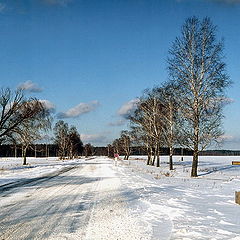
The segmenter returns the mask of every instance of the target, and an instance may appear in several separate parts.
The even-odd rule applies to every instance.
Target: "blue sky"
[[[186,18],[194,15],[200,18],[208,16],[218,28],[217,37],[225,39],[225,47],[224,52],[229,76],[234,83],[228,90],[228,95],[233,101],[225,110],[224,128],[226,141],[223,147],[229,149],[240,149],[240,129],[239,125],[240,117],[240,63],[239,59],[240,53],[240,1],[236,0],[115,0],[108,1],[60,0],[1,0],[0,5],[0,76],[1,86],[15,88],[21,85],[26,89],[26,94],[39,98],[55,109],[55,118],[60,117],[77,127],[85,142],[91,142],[96,145],[104,145],[116,138],[121,130],[127,128],[127,123],[124,124],[123,118],[124,112],[131,108],[136,97],[140,96],[144,88],[150,88],[167,80],[166,61],[169,48],[174,40],[180,33],[180,29]]]

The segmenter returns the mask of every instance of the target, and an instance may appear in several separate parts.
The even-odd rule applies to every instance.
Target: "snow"
[[[31,213],[30,208],[34,209],[35,204],[39,205],[39,209],[42,223],[45,219],[61,219],[60,209],[56,218],[54,209],[62,208],[65,213],[64,222],[52,232],[48,239],[79,239],[90,240],[111,239],[138,240],[159,239],[190,240],[194,239],[201,240],[205,239],[218,240],[230,239],[240,240],[240,205],[235,203],[235,191],[240,191],[240,166],[231,164],[232,160],[239,161],[240,157],[232,156],[201,156],[199,160],[199,178],[190,178],[192,156],[184,156],[184,161],[178,156],[174,156],[174,171],[169,171],[168,156],[161,156],[161,167],[146,166],[146,156],[131,156],[129,161],[119,161],[116,167],[114,161],[103,157],[97,157],[93,159],[80,159],[60,161],[56,158],[41,159],[28,158],[28,166],[21,166],[21,159],[0,159],[0,186],[22,180],[59,173],[59,171],[76,166],[79,167],[62,174],[72,181],[68,183],[60,184],[61,178],[55,180],[50,186],[36,190],[34,186],[25,189],[0,199],[1,206],[7,206],[27,198],[30,202],[28,208],[23,204],[15,205],[18,210],[13,213],[12,219],[17,219]],[[71,205],[76,207],[80,199],[84,199],[84,207],[82,211],[82,215],[89,209],[84,219],[84,225],[75,226],[76,232],[67,233],[67,222],[77,220],[81,215]],[[41,215],[45,208],[40,206],[46,199],[51,199],[55,203],[50,217],[45,217]],[[32,220],[26,224],[30,228]],[[48,226],[56,226],[50,222]],[[7,213],[12,213],[6,207]],[[65,205],[61,204],[62,197]],[[5,220],[0,218],[0,223]],[[51,189],[48,196],[47,192]]]
[[[27,158],[27,165],[23,166],[22,163],[23,162],[22,158],[0,158],[0,186],[13,183],[21,180],[37,178],[47,176],[47,175],[59,172],[62,169],[68,167],[73,166],[78,163],[84,161],[83,159],[67,160],[60,160],[56,157],[44,158],[29,158],[31,157]]]
[[[150,240],[150,234],[148,234],[148,229],[146,229],[140,224],[139,220],[138,215],[129,212],[127,206],[128,200],[128,196],[122,195],[121,186],[121,179],[117,177],[115,173],[111,170],[111,166],[107,166],[107,167],[99,169],[102,171],[98,175],[103,177],[102,178],[98,185],[96,190],[98,193],[94,202],[95,203],[92,212],[90,220],[88,226],[85,240],[91,240],[95,239],[102,240],[108,239],[109,240],[138,240],[142,239],[146,240]]]
[[[128,174],[132,182],[129,187],[133,191],[137,191],[139,197],[139,201],[147,205],[146,210],[143,215],[146,222],[150,223],[153,227],[153,231],[154,239],[220,239],[231,239],[240,240],[240,206],[235,203],[235,191],[240,191],[240,166],[232,166],[231,161],[236,160],[240,160],[240,157],[232,157],[201,156],[199,163],[199,178],[190,178],[191,162],[192,157],[184,157],[183,163],[180,157],[174,156],[174,171],[168,171],[169,165],[167,164],[168,156],[161,156],[161,167],[146,166],[146,157],[131,157],[130,161],[124,161],[122,164],[128,166],[128,169],[123,168],[119,170],[124,175]],[[129,185],[129,181],[126,181],[125,185]],[[163,230],[164,236],[162,234]]]

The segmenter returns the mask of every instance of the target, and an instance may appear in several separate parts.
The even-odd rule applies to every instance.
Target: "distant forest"
[[[58,146],[54,144],[37,144],[31,146],[27,151],[27,157],[54,157],[58,156]],[[22,147],[19,145],[2,145],[0,148],[0,157],[22,157]],[[207,150],[202,152],[198,155],[205,156],[240,156],[240,150]],[[112,150],[109,151],[108,147],[96,147],[92,146],[91,152],[87,155],[102,156],[106,156],[113,157],[114,153]],[[175,148],[174,151],[174,155],[183,156],[189,156],[193,154],[191,150],[179,148]],[[136,147],[131,147],[131,155],[147,155],[147,151],[141,147],[134,146]],[[169,155],[169,148],[161,148],[160,155]],[[83,148],[81,153],[79,157],[81,156],[85,156],[85,149]],[[124,153],[120,151],[120,155],[124,155]]]

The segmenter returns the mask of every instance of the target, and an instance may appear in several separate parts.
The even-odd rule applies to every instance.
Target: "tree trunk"
[[[197,113],[195,118],[194,125],[194,141],[193,158],[191,174],[191,177],[197,177],[198,158],[198,152],[199,136],[199,122],[198,113]],[[194,105],[197,106],[197,103]],[[197,107],[194,108],[197,109]]]
[[[148,156],[147,165],[150,165],[151,163],[151,156],[148,151]]]
[[[147,165],[152,165],[152,147],[149,147],[148,150],[148,160]]]
[[[48,154],[48,148],[46,143],[46,147],[45,152],[47,158],[48,156],[47,152]]]
[[[127,153],[126,160],[129,160],[130,152],[130,148]]]
[[[69,153],[70,157],[69,155],[70,159],[73,159],[73,144],[71,142],[70,151],[70,155]]]
[[[156,167],[160,167],[160,147],[158,143],[157,148],[157,162]]]
[[[173,126],[174,122],[173,117],[173,103],[174,102],[170,101],[170,107],[169,105],[170,115],[170,137],[169,141],[170,139],[169,144],[169,169],[172,170],[173,170],[173,134],[174,136],[173,130]]]
[[[155,164],[155,156],[153,156],[152,163],[151,165],[154,166]]]
[[[194,145],[193,159],[192,166],[191,177],[197,177],[197,173],[198,161],[198,145],[196,142]]]
[[[35,144],[34,148],[35,158],[37,158],[37,148]]]
[[[170,150],[169,161],[169,169],[172,170],[173,170],[173,150],[172,146],[170,146]]]
[[[155,164],[156,155],[154,154],[151,165],[154,166]]]
[[[27,149],[28,148],[24,148],[23,151],[23,165],[27,165],[26,157]]]
[[[17,146],[15,144],[15,158],[17,158]]]
[[[155,146],[154,150],[154,154],[152,162],[152,166],[156,165],[155,164],[156,157],[157,153],[157,147]]]

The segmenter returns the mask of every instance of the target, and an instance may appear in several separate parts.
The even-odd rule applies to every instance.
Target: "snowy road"
[[[4,166],[14,163],[14,167],[0,172],[0,240],[42,239],[119,240],[219,240],[240,240],[240,207],[234,201],[235,190],[240,190],[239,166],[230,166],[233,157],[215,158],[210,157],[202,158],[200,164],[200,178],[189,178],[189,170],[191,166],[191,159],[186,158],[184,162],[180,162],[175,158],[174,171],[168,172],[167,156],[162,158],[162,163],[160,168],[146,165],[144,160],[119,161],[118,166],[114,166],[112,160],[102,157],[97,157],[93,159],[78,159],[71,161],[60,161],[56,159],[29,159],[30,164],[24,168],[20,167],[15,167],[15,163],[8,160],[3,160]],[[15,159],[16,164],[19,159]]]
[[[91,240],[110,239],[127,240],[142,239],[146,240],[151,239],[146,228],[139,218],[132,213],[126,204],[128,200],[122,189],[120,178],[116,174],[115,168],[110,160],[104,159],[93,159],[85,163],[81,163],[74,168],[68,170],[54,177],[35,179],[35,180],[4,189],[0,193],[0,204],[1,208],[0,217],[0,240],[13,239],[78,239]]]

